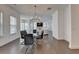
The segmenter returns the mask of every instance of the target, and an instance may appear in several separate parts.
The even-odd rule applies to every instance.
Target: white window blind
[[[17,32],[17,30],[16,25],[17,27],[16,21],[16,17],[12,16],[10,16],[10,34],[13,34]]]

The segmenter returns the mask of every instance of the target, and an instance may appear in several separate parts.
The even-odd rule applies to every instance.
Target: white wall
[[[57,39],[62,40],[64,39],[64,24],[63,26],[64,22],[63,24],[64,20],[63,21],[64,16],[63,18],[64,13],[63,8],[59,8],[58,11],[58,32],[59,38]]]
[[[53,32],[52,30],[53,34],[53,38],[54,37],[59,40],[63,40],[64,38],[63,31],[64,33],[63,28],[63,21],[64,23],[63,18],[63,8],[61,8],[57,10],[53,13],[52,20],[52,28]]]
[[[69,47],[72,49],[79,49],[79,5],[71,5],[71,19],[72,19],[71,23],[72,27],[71,25],[72,29],[71,27],[72,33],[72,34],[71,38],[71,40],[72,38],[71,43]]]
[[[58,11],[57,10],[53,13],[52,18],[52,29],[53,37],[57,38],[55,39],[59,39],[58,36]]]
[[[79,49],[79,5],[75,4],[77,5],[68,5],[63,9],[61,10],[63,11],[59,11],[59,8],[57,12],[56,10],[53,14],[52,23],[52,31],[53,29],[52,33],[53,31],[53,36],[57,39],[63,38],[65,40],[69,42],[69,48],[72,49]],[[64,16],[63,17],[63,15],[64,15]],[[63,25],[63,26],[62,27],[62,25]]]
[[[79,5],[68,5],[64,10],[64,39],[69,42],[69,48],[72,49],[79,49]]]
[[[19,33],[20,25],[19,27],[20,20],[19,22],[19,17],[16,11],[12,10],[12,9],[5,5],[0,5],[0,11],[4,12],[3,13],[3,37],[0,37],[0,46],[2,46],[14,40],[15,40],[15,39],[20,37]],[[9,17],[11,16],[15,16],[17,19],[17,33],[12,35],[10,33],[10,21]]]
[[[79,5],[68,5],[64,10],[64,36],[65,40],[69,42],[69,48],[72,49],[79,49]]]
[[[70,43],[71,39],[71,5],[67,5],[64,9],[64,39]]]

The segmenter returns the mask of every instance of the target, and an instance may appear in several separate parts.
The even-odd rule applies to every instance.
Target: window
[[[24,23],[20,23],[20,28],[21,30],[25,30],[25,24]]]
[[[37,22],[34,22],[34,29],[37,29]]]
[[[1,11],[0,16],[0,36],[3,36],[3,13]]]
[[[33,31],[33,26],[34,28],[33,23],[31,20],[32,17],[28,16],[20,16],[20,29],[21,31],[26,30],[28,34],[29,33],[32,33]]]
[[[10,16],[10,34],[13,34],[17,32],[17,31],[16,24],[17,26],[16,21],[16,17]]]
[[[46,31],[48,27],[46,22],[42,24],[44,24],[44,28]]]
[[[25,29],[28,30],[29,30],[29,23],[26,22],[25,25]]]
[[[29,24],[25,19],[21,19],[20,25],[20,29],[23,30],[27,30],[28,32],[29,28]]]

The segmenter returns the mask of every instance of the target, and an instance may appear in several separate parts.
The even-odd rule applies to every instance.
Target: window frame
[[[27,30],[28,30],[29,26],[29,23],[25,21],[27,20],[25,19],[20,19],[20,27],[20,31]],[[21,25],[24,25],[23,28]],[[27,25],[27,26],[26,27],[26,25]]]
[[[3,35],[3,12],[0,12],[0,27],[1,25],[0,32],[0,37],[4,36]]]

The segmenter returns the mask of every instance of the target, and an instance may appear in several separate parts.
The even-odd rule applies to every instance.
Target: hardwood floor
[[[58,53],[62,53],[63,54],[63,53],[70,53],[70,51],[69,51],[70,49],[68,48],[68,43],[62,40],[62,41],[58,41],[56,39],[48,39],[48,37],[44,37],[44,39],[39,41],[37,44],[37,46],[35,46],[34,51],[35,54],[56,54],[57,53],[58,54]],[[68,51],[69,51],[69,52]]]
[[[79,49],[75,50],[72,50],[68,48],[68,43],[67,42],[63,40],[59,41],[51,37],[50,38],[50,34],[49,36],[44,36],[44,39],[42,39],[38,40],[37,45],[32,48],[32,52],[31,49],[30,49],[28,53],[31,54],[77,54],[78,53],[79,55]],[[19,43],[19,39],[16,40],[2,47],[0,47],[0,54],[23,54],[27,53],[27,50],[28,46],[20,45]]]
[[[8,43],[8,44],[1,47],[0,48],[0,54],[24,54],[26,50],[27,47],[23,46],[25,45],[20,45],[19,40],[20,39],[18,39],[10,43]]]

